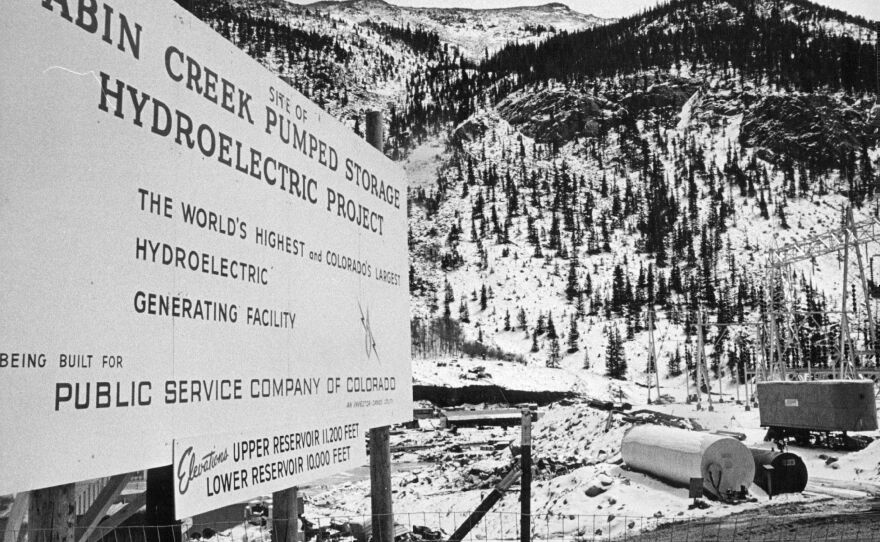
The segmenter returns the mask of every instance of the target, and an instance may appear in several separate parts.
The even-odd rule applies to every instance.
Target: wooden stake
[[[71,483],[43,489],[31,491],[28,515],[28,542],[75,542],[76,513],[75,500],[75,484]]]
[[[531,496],[532,468],[532,446],[531,432],[532,414],[530,409],[524,409],[522,413],[521,429],[522,427],[521,440],[521,510],[520,533],[520,542],[530,542],[531,526]]]
[[[298,520],[300,513],[298,502],[298,488],[294,487],[273,493],[273,533],[272,538],[273,542],[298,542],[297,537],[299,531]]]

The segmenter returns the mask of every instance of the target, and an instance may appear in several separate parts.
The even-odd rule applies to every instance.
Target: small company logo
[[[192,447],[188,447],[182,454],[178,466],[178,480],[179,484],[178,489],[180,495],[184,495],[188,490],[191,482],[202,475],[210,471],[228,459],[228,450],[220,452],[212,451],[198,459]]]
[[[365,334],[365,349],[368,360],[375,354],[376,359],[380,362],[379,355],[376,346],[376,342],[374,338],[370,323],[369,306],[365,314],[364,310],[359,300],[358,302],[358,306],[360,313],[360,318]]]

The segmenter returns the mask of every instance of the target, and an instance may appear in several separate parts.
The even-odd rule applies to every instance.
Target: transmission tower
[[[855,365],[865,366],[866,357],[873,357],[875,366],[878,360],[877,353],[876,329],[870,300],[871,294],[865,273],[861,247],[880,240],[880,221],[875,217],[857,223],[854,219],[852,210],[850,206],[843,211],[841,227],[769,251],[765,290],[769,308],[766,324],[766,366],[759,374],[763,372],[766,379],[787,379],[788,375],[784,352],[800,348],[793,320],[797,301],[794,295],[792,265],[804,261],[811,261],[820,256],[842,251],[843,271],[840,308],[840,339],[837,346],[839,378],[855,376]],[[856,350],[850,328],[849,313],[857,308],[847,309],[849,295],[849,265],[851,253],[855,254],[868,325],[868,344],[865,350]]]

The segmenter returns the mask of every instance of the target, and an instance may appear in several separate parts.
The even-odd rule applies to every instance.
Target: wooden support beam
[[[31,491],[28,515],[28,542],[75,542],[76,513],[75,502],[75,484],[71,483],[43,489]]]
[[[87,542],[97,526],[108,512],[110,508],[116,501],[130,480],[132,473],[126,473],[111,477],[110,479],[100,492],[95,500],[86,512],[80,519],[77,524],[77,534],[76,538],[77,542]]]
[[[521,472],[519,468],[515,467],[512,471],[507,474],[478,506],[476,510],[467,518],[463,524],[458,527],[448,540],[448,542],[461,542],[503,496],[504,494],[516,480],[520,478]]]
[[[6,519],[6,524],[4,530],[2,542],[18,542],[22,529],[22,524],[25,516],[28,510],[30,496],[30,492],[18,492],[15,496],[13,504],[9,514]]]
[[[86,542],[99,542],[116,528],[144,507],[146,503],[146,493],[142,492],[129,496],[124,496],[125,507],[119,510],[106,520],[100,523],[91,534]]]
[[[298,487],[294,487],[273,493],[273,525],[272,542],[298,542],[299,522],[299,517],[301,513],[299,506],[298,491]]]

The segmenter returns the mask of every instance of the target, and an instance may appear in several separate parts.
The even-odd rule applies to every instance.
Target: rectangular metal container
[[[757,384],[756,392],[759,404],[760,420],[761,426],[806,429],[817,431],[869,431],[878,429],[874,384],[869,380],[829,380],[825,381],[791,382],[762,382]]]

